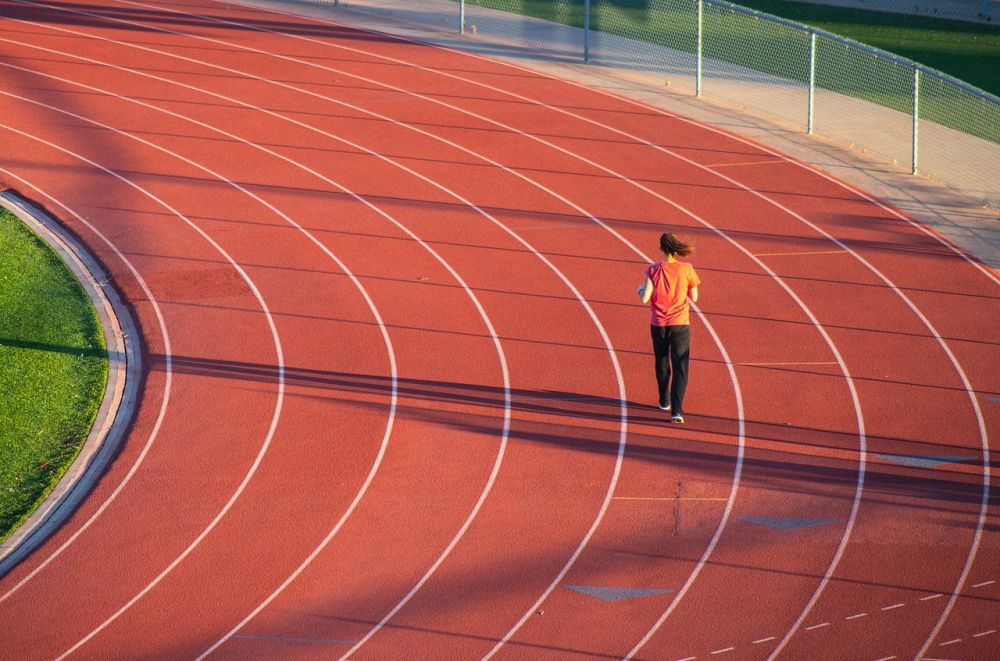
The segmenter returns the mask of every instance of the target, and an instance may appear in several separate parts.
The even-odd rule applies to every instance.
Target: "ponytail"
[[[695,249],[693,245],[682,242],[673,233],[663,233],[660,238],[660,248],[663,253],[667,255],[676,255],[687,256],[693,253]]]

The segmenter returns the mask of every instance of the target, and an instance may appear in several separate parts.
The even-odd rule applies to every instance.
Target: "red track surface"
[[[122,453],[85,503],[55,536],[0,580],[0,658],[219,658],[584,658],[995,659],[1000,645],[1000,541],[989,447],[1000,431],[998,280],[919,228],[859,193],[758,146],[649,108],[496,62],[304,18],[207,2],[0,2],[0,178],[63,219],[106,264],[138,315],[149,371],[134,425]],[[667,425],[655,405],[646,312],[632,294],[661,231],[668,227],[698,244],[694,263],[703,279],[685,427]],[[929,466],[912,457],[958,460]]]

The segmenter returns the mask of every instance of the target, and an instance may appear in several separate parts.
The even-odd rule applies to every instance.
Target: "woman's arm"
[[[688,297],[691,301],[697,303],[699,295],[699,291],[698,286],[694,286],[689,288],[688,293]]]
[[[647,277],[643,285],[641,285],[637,291],[641,299],[643,304],[649,303],[654,289],[652,281]]]

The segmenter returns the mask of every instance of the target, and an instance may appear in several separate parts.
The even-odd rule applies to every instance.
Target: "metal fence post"
[[[815,83],[816,47],[816,32],[813,30],[809,30],[809,68],[807,122],[807,133],[812,134],[814,130]]]
[[[590,17],[590,0],[584,0],[584,15],[583,19],[584,27],[583,25],[584,35],[584,62],[589,62],[590,58],[589,47]]]
[[[696,96],[701,97],[703,56],[703,0],[697,0],[696,35]]]
[[[912,129],[912,161],[911,174],[917,174],[918,168],[919,136],[919,102],[920,80],[920,71],[918,67],[914,67],[913,82],[913,106]]]
[[[459,0],[459,32],[464,34],[465,18],[465,4],[464,0]]]

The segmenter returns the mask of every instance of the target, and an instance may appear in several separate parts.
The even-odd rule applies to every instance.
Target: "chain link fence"
[[[927,67],[841,37],[719,0],[312,0],[464,33],[474,38],[558,59],[587,62],[659,76],[674,91],[707,97],[796,129],[841,142],[872,158],[912,173],[929,176],[968,196],[975,203],[1000,211],[1000,99]]]

